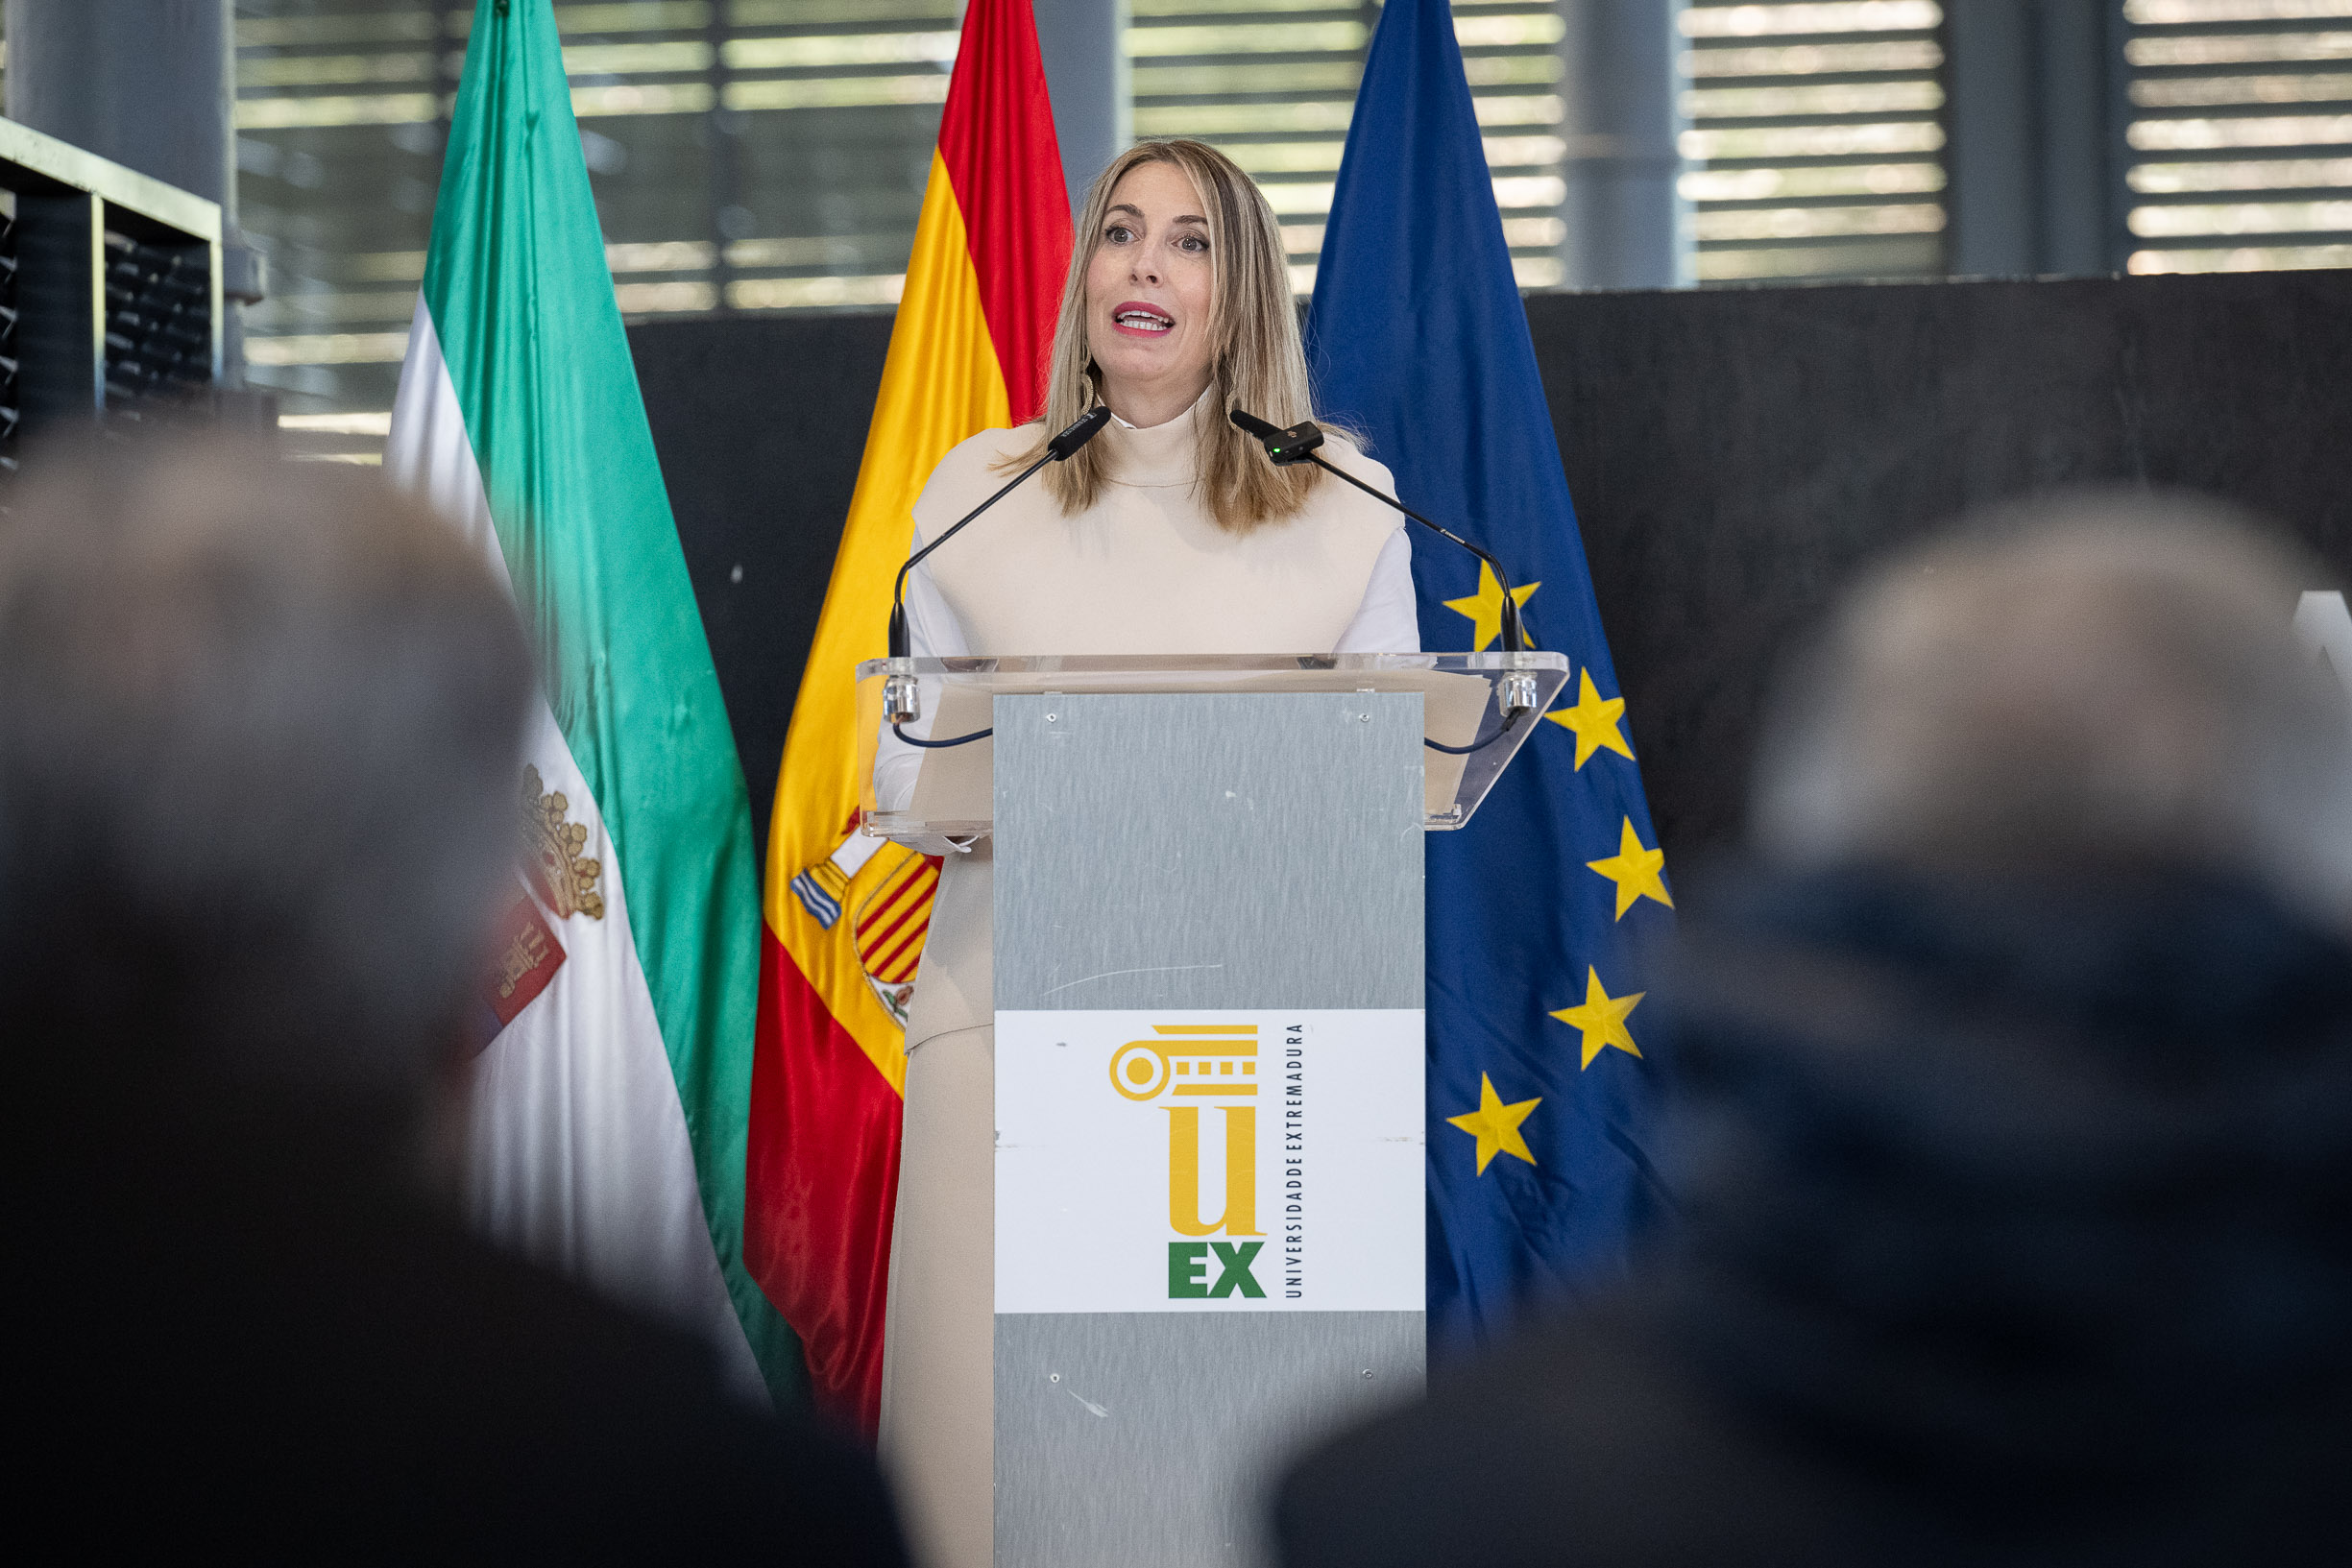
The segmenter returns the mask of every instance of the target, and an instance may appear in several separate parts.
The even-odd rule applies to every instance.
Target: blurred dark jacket
[[[1659,987],[1644,1049],[1670,1064],[1683,1091],[1668,1168],[1684,1216],[1676,1239],[1626,1289],[1433,1386],[1428,1400],[1314,1452],[1280,1487],[1276,1529],[1292,1568],[1462,1563],[1634,1565],[1803,1563],[2216,1564],[2341,1556],[2340,1480],[2352,1453],[2352,949],[2248,886],[2185,877],[2119,874],[1957,882],[1849,871],[1728,885],[1692,926],[1672,984]]]
[[[219,1551],[242,1560],[779,1563],[896,1568],[907,1560],[872,1460],[844,1443],[740,1402],[701,1339],[641,1319],[472,1238],[441,1212],[364,1182],[240,1180],[211,1149],[184,1164],[153,1120],[133,1114],[144,1146],[124,1147],[120,1102],[91,1107],[89,1158],[50,1159],[14,1192],[10,1406],[23,1442],[12,1465],[19,1529],[87,1557]],[[303,1134],[281,1122],[254,1130],[274,1146]]]

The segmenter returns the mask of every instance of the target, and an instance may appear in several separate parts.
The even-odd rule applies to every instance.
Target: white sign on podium
[[[1423,1013],[1406,1009],[1292,1010],[1289,1014],[1213,1009],[1002,1012],[997,1015],[996,1307],[1000,1313],[1271,1312],[1420,1312],[1423,1306]]]

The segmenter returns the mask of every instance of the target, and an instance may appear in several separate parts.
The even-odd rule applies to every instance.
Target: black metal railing
[[[17,249],[18,231],[12,202],[0,219],[0,476],[13,474],[19,467],[18,444],[22,423],[22,407],[19,381],[20,356],[18,340]]]
[[[150,245],[110,229],[106,233],[105,378],[107,411],[111,418],[134,420],[188,406],[211,381],[210,283],[207,253],[198,248]]]

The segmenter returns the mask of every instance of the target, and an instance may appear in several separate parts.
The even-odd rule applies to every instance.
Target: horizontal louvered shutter
[[[2131,272],[2147,273],[2344,266],[2352,263],[2352,0],[2129,0],[2124,9],[2131,109],[2127,133]]]
[[[1686,42],[1683,192],[1691,204],[1697,275],[1702,282],[1782,278],[1934,276],[1945,271],[1941,8],[1930,0],[1817,0],[1795,4],[1738,4],[1694,0],[1680,16]]]

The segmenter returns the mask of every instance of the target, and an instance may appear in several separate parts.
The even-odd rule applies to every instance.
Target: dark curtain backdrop
[[[1650,798],[1670,866],[1734,842],[1759,698],[1772,671],[1860,564],[1973,506],[2068,482],[2191,486],[2279,519],[2340,574],[2352,577],[2352,271],[2197,277],[1963,282],[1529,296],[1528,314]],[[887,312],[645,323],[630,331],[649,415],[745,768],[762,842],[789,714],[851,492],[891,326]]]

